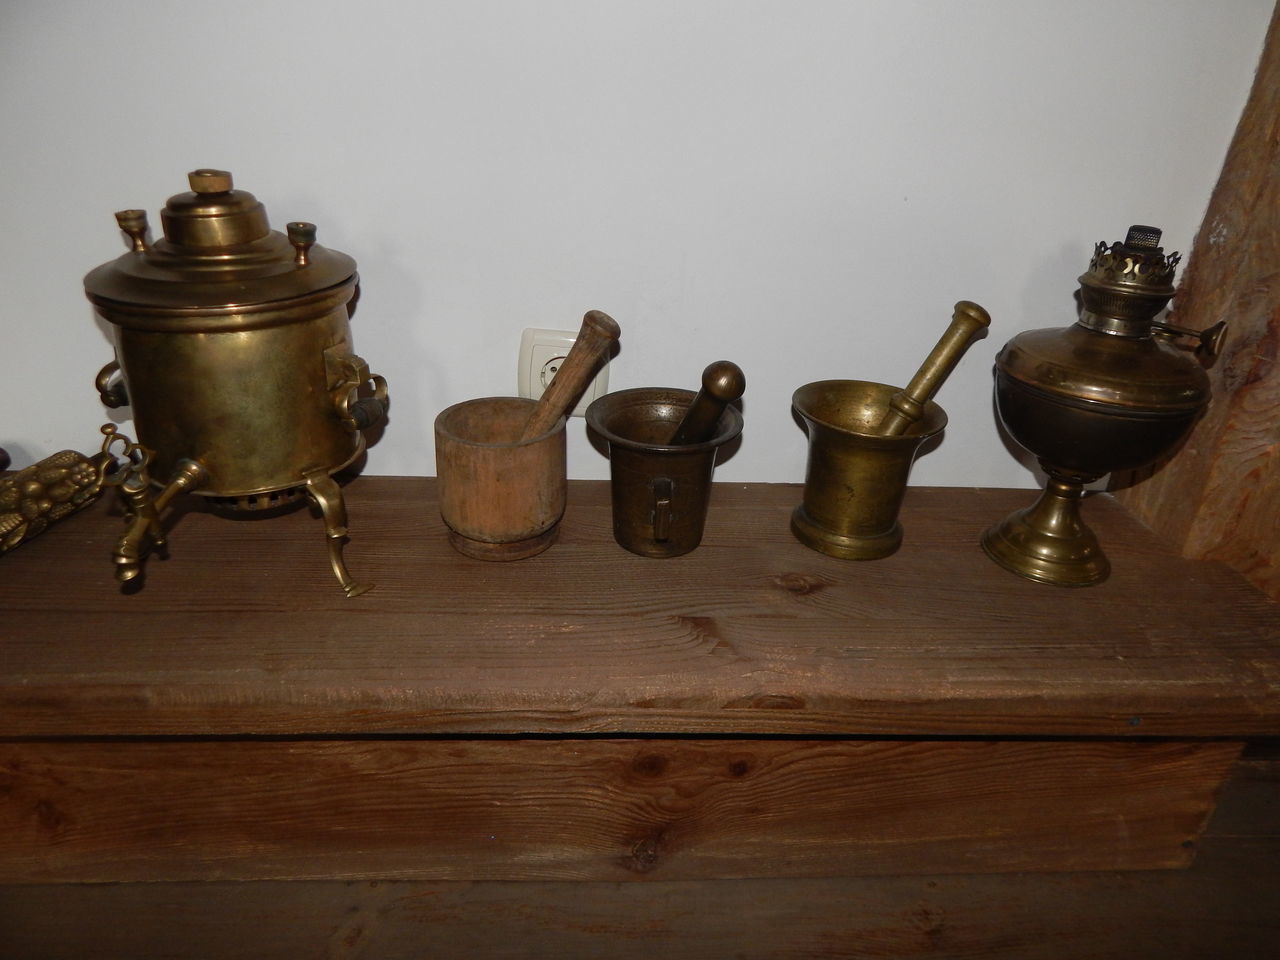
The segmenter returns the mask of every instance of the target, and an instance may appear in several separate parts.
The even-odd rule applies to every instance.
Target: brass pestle
[[[710,440],[714,435],[725,407],[742,396],[745,390],[745,376],[739,366],[730,361],[722,360],[708,365],[704,370],[700,389],[678,425],[670,441],[670,445],[698,444]]]
[[[883,436],[899,436],[923,416],[925,405],[935,394],[952,371],[971,342],[989,327],[991,320],[986,310],[977,304],[966,300],[956,303],[950,325],[921,365],[906,388],[895,393],[889,401],[889,410],[876,428],[876,434]]]

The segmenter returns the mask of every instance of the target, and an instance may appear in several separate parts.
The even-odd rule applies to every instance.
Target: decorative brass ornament
[[[100,428],[105,437],[97,454],[86,455],[73,450],[61,451],[9,476],[0,477],[0,553],[6,552],[44,532],[50,525],[90,505],[107,486],[136,487],[139,476],[145,479],[146,452],[117,430],[112,423]],[[0,470],[8,464],[7,454],[0,458]]]
[[[1045,490],[1032,507],[1018,511],[985,532],[981,542],[988,555],[1003,567],[1029,579],[1066,586],[1089,586],[1107,578],[1111,566],[1092,531],[1081,520],[1078,506],[1086,485],[1113,471],[1134,469],[1149,464],[1182,439],[1210,401],[1210,382],[1201,364],[1172,342],[1178,336],[1197,337],[1196,353],[1209,360],[1216,355],[1225,332],[1225,322],[1198,333],[1154,321],[1174,293],[1173,279],[1180,255],[1162,252],[1159,229],[1135,224],[1122,242],[1097,244],[1087,271],[1079,279],[1083,310],[1074,326],[1026,331],[1012,338],[996,356],[995,397],[1000,418],[1009,435],[1037,458],[1048,476]]]
[[[349,322],[359,292],[355,261],[345,254],[317,245],[315,226],[301,221],[288,224],[287,235],[271,230],[263,207],[251,193],[235,189],[226,171],[198,170],[189,175],[191,191],[171,197],[161,215],[165,237],[151,244],[144,210],[123,210],[115,218],[132,243],[130,252],[89,272],[83,284],[100,317],[112,325],[116,358],[99,372],[95,384],[106,407],[131,406],[139,442],[131,446],[136,468],[120,485],[134,518],[116,548],[117,576],[122,582],[137,578],[150,544],[160,542],[159,513],[177,493],[193,492],[228,510],[257,510],[308,497],[324,517],[331,567],[349,597],[369,589],[351,578],[341,557],[347,522],[341,489],[331,476],[357,459],[365,448],[364,432],[386,421],[387,386],[352,349]]]
[[[95,501],[102,489],[104,473],[114,461],[106,452],[88,456],[73,450],[63,450],[13,474],[0,477],[0,553],[7,552],[41,533],[54,523],[86,507]],[[0,462],[7,463],[7,458],[0,458]]]

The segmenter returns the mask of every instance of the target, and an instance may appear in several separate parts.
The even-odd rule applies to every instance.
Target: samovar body
[[[172,197],[162,213],[165,238],[149,244],[144,213],[133,209],[116,215],[132,242],[132,250],[86,275],[85,292],[114,334],[115,359],[98,374],[97,387],[106,406],[130,406],[137,435],[135,476],[123,482],[124,493],[151,523],[131,526],[116,555],[121,579],[137,577],[146,539],[161,536],[157,513],[178,492],[200,493],[225,507],[256,510],[308,495],[324,514],[333,569],[350,596],[366,589],[351,580],[340,557],[346,522],[341,490],[331,476],[360,457],[365,445],[363,431],[383,422],[387,405],[386,385],[352,349],[349,321],[359,287],[354,259],[316,244],[313,224],[290,223],[287,235],[270,229],[263,206],[250,193],[233,189],[229,173],[204,169],[190,174],[192,191]]]

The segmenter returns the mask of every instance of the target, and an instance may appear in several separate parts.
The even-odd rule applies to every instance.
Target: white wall
[[[667,2],[477,2],[184,2],[9,0],[0,10],[0,263],[4,268],[0,390],[0,440],[20,467],[61,448],[92,449],[104,417],[91,378],[112,353],[82,294],[81,275],[124,250],[111,213],[134,205],[155,212],[197,166],[224,167],[264,202],[277,229],[292,218],[316,221],[322,242],[356,257],[364,284],[354,344],[391,385],[394,421],[368,461],[371,474],[434,474],[431,421],[445,405],[471,397],[515,393],[515,355],[524,326],[576,329],[584,309],[603,308],[623,325],[623,350],[611,368],[611,387],[696,384],[703,365],[725,356],[748,373],[744,443],[717,480],[801,481],[806,439],[789,412],[790,393],[803,382],[836,376],[904,383],[948,321],[955,299],[976,299],[994,315],[992,334],[974,347],[938,397],[952,419],[943,445],[915,465],[915,484],[1031,485],[1032,477],[998,440],[989,399],[992,356],[1015,331],[1073,320],[1072,292],[1096,239],[1117,240],[1132,221],[1164,226],[1167,248],[1189,249],[1253,76],[1272,0],[1177,0],[910,2]],[[583,421],[571,420],[571,477],[606,477],[608,464],[585,441]]]

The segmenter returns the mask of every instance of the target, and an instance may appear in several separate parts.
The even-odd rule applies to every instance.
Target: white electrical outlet
[[[577,332],[532,328],[523,330],[518,361],[518,396],[535,399],[540,397],[555,376],[577,337]],[[583,416],[586,408],[593,400],[607,392],[608,376],[607,362],[585,390],[572,415]]]

